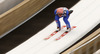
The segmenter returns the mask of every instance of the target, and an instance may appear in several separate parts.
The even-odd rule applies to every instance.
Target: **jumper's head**
[[[64,11],[63,8],[58,8],[57,10],[57,14],[63,14]]]
[[[57,12],[56,12],[59,17],[61,17],[63,15],[64,11],[64,9],[62,8],[57,8]]]

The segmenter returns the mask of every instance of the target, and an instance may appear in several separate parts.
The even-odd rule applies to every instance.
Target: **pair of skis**
[[[46,38],[44,39],[46,40],[50,39],[50,38],[59,32],[60,31],[56,32],[58,31],[55,31],[52,33]],[[67,34],[70,32],[65,32],[62,34],[57,38],[54,40],[59,40]],[[72,26],[71,29],[72,31],[75,27],[76,29],[76,26]],[[62,26],[61,29],[65,28],[67,26]]]

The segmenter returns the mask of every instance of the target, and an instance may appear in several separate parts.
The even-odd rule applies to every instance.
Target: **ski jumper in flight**
[[[56,9],[55,10],[54,12],[55,16],[55,20],[57,24],[57,31],[56,29],[57,32],[61,30],[61,25],[59,19],[63,17],[63,21],[65,22],[66,26],[67,27],[66,32],[69,32],[71,30],[70,21],[69,23],[68,19],[70,15],[73,11],[74,10],[68,10],[68,8],[64,7],[60,7]]]

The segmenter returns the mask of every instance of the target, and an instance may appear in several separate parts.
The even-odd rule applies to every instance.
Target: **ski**
[[[63,32],[65,33],[61,34],[62,35],[54,40],[59,40],[67,34],[70,32]],[[76,26],[72,26],[71,29],[72,31],[75,27],[76,29]]]
[[[60,31],[56,32],[58,31],[54,31],[54,32],[50,34],[47,38],[43,38],[46,40],[50,39],[50,38],[59,32]],[[60,28],[62,29],[66,27],[66,26],[65,25]]]

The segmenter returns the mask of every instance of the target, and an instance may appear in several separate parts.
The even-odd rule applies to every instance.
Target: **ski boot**
[[[58,26],[56,32],[60,31],[61,30]]]
[[[66,33],[71,31],[71,28],[67,28]]]

